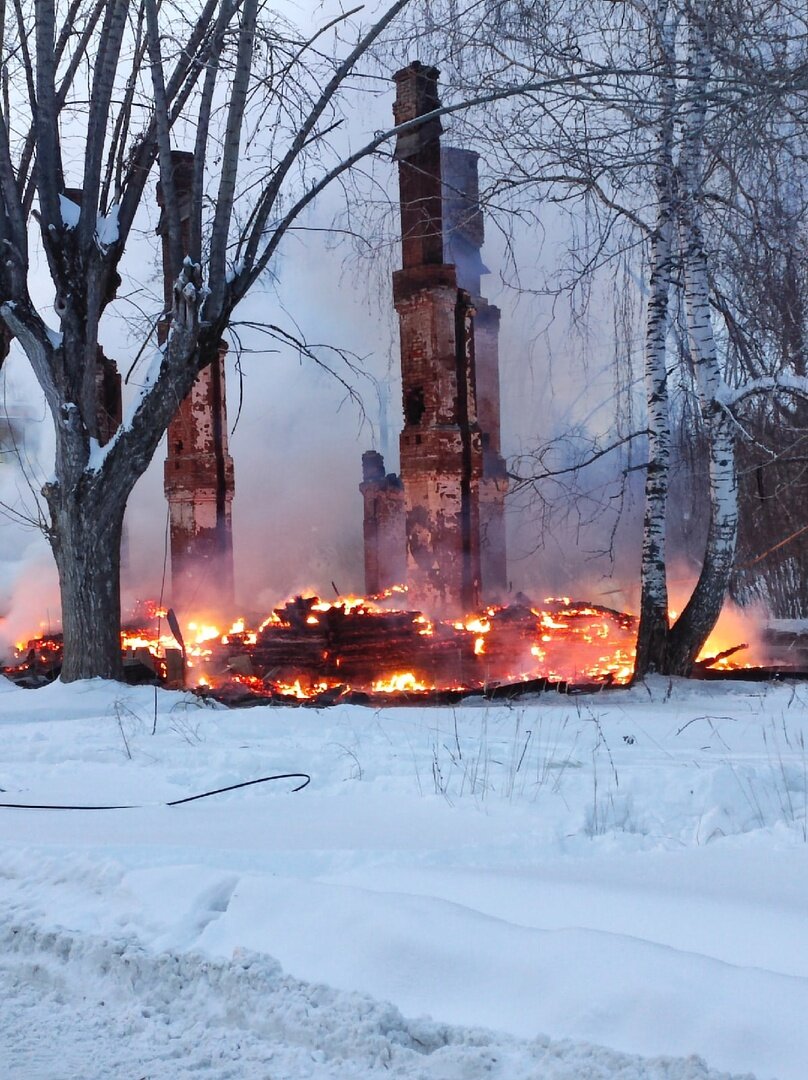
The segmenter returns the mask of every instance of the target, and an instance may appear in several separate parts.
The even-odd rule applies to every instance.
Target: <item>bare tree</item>
[[[356,150],[343,130],[352,90],[366,90],[366,75],[376,75],[373,58],[410,0],[395,0],[366,27],[354,21],[360,8],[341,13],[307,36],[287,24],[262,0],[136,0],[19,0],[3,7],[0,119],[0,315],[4,349],[16,337],[41,384],[56,431],[55,479],[45,487],[47,533],[59,572],[64,638],[63,680],[121,673],[119,555],[123,515],[131,489],[147,467],[167,425],[200,371],[214,360],[237,306],[272,266],[283,240],[318,194],[383,147],[407,125],[376,132]],[[169,251],[168,271],[175,279],[171,309],[162,314],[168,332],[140,381],[142,390],[112,438],[100,445],[97,367],[99,333],[114,311],[114,302],[154,179],[158,179]],[[29,219],[34,215],[52,284],[58,328],[49,327],[30,287]],[[436,111],[435,115],[521,93],[551,93],[568,75],[564,73],[486,89]],[[193,152],[190,219],[184,224],[173,180],[177,148]]]
[[[0,306],[6,346],[11,335],[21,344],[43,389],[56,431],[55,479],[43,489],[49,514],[47,533],[59,572],[65,645],[62,677],[117,676],[121,672],[119,556],[123,515],[128,496],[149,463],[168,423],[199,372],[215,357],[233,311],[270,264],[284,235],[321,189],[384,142],[380,135],[356,154],[341,152],[329,139],[341,122],[339,105],[359,62],[408,2],[397,0],[369,27],[352,27],[349,12],[307,37],[281,22],[260,0],[209,0],[199,5],[120,0],[33,0],[3,6],[0,120]],[[99,444],[96,362],[100,326],[115,297],[121,264],[155,169],[161,186],[175,283],[167,337],[143,379],[141,393],[112,440]],[[54,290],[58,329],[48,326],[30,291],[29,216],[34,213]],[[193,200],[189,245],[185,245],[174,189],[172,149],[189,141],[194,153]],[[242,154],[248,137],[264,141],[259,163],[247,177]],[[323,53],[318,41],[328,29],[354,39]],[[214,210],[203,196],[212,189]]]
[[[551,111],[547,96],[510,103],[488,128],[498,161],[507,160],[507,173],[494,167],[494,191],[500,200],[515,191],[519,208],[527,204],[526,194],[567,207],[572,218],[587,221],[570,261],[573,287],[586,290],[596,272],[632,251],[643,254],[637,273],[647,281],[644,355],[648,452],[641,573],[641,599],[636,672],[687,674],[718,617],[733,570],[738,530],[736,446],[746,435],[742,417],[749,402],[767,395],[804,395],[808,386],[799,372],[766,368],[766,375],[735,363],[727,344],[741,311],[751,314],[757,302],[752,276],[733,292],[734,312],[725,303],[724,259],[740,215],[754,211],[753,189],[762,190],[779,170],[804,175],[803,124],[806,89],[805,15],[786,1],[730,0],[708,5],[701,0],[645,0],[592,6],[564,0],[537,10],[506,2],[482,5],[497,34],[483,34],[484,19],[457,21],[453,48],[459,59],[457,75],[496,81],[514,74],[583,70],[600,63],[601,79],[560,86]],[[689,396],[705,461],[707,526],[697,582],[681,614],[672,624],[668,609],[670,475],[676,394]],[[674,326],[672,312],[681,313],[682,327]]]
[[[708,526],[701,571],[690,598],[678,618],[654,646],[638,652],[637,671],[658,670],[676,674],[687,674],[719,615],[728,590],[735,559],[739,525],[737,446],[749,437],[742,418],[746,403],[762,394],[805,396],[808,385],[803,378],[781,370],[761,380],[754,370],[734,364],[725,343],[732,316],[722,302],[722,254],[739,212],[748,207],[757,213],[761,204],[751,197],[751,188],[776,178],[779,171],[799,164],[800,129],[787,121],[788,138],[783,138],[782,116],[800,112],[799,98],[804,96],[804,40],[790,10],[776,6],[714,6],[695,0],[684,7],[680,19],[684,26],[683,87],[677,94],[681,138],[672,174],[678,241],[677,270],[687,337],[685,354],[691,366],[693,392],[699,407],[708,471]],[[736,294],[742,309],[754,310],[759,283],[747,281],[747,292]],[[648,591],[648,574],[643,577],[643,593]]]
[[[804,378],[808,372],[808,198],[799,168],[768,176],[765,185],[753,185],[754,210],[739,220],[729,236],[722,274],[720,303],[727,312],[727,349],[733,365],[753,380],[768,372]],[[740,524],[737,561],[730,590],[738,601],[762,601],[776,618],[804,617],[808,609],[805,581],[808,576],[808,505],[806,501],[808,402],[788,394],[759,395],[747,405],[742,419],[745,435],[738,448]],[[738,303],[737,296],[752,297],[754,303]]]

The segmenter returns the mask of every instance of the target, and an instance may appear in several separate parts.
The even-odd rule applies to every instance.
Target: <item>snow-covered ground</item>
[[[808,686],[652,682],[645,688],[576,697],[549,695],[515,706],[464,706],[453,709],[219,709],[185,695],[95,682],[25,691],[0,683],[0,802],[137,805],[133,809],[68,811],[0,809],[0,1076],[14,1080],[137,1080],[400,1077],[428,1080],[715,1080],[728,1076],[804,1080],[808,1072],[808,754]],[[170,808],[168,801],[274,773],[310,772],[312,784],[292,794],[293,781],[263,784]]]

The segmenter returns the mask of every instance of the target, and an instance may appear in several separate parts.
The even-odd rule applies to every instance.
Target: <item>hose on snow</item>
[[[287,779],[298,779],[304,781],[291,789],[293,793],[300,791],[311,783],[311,775],[304,773],[291,773],[287,774],[278,774],[246,781],[174,800],[162,803],[128,804],[65,805],[47,804],[9,803],[0,802],[0,808],[36,810],[81,811],[135,809],[151,806],[177,806],[207,798],[227,792],[269,782]]]

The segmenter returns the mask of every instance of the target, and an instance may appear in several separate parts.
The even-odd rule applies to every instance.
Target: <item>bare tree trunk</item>
[[[672,247],[675,211],[673,185],[674,100],[673,66],[673,47],[667,22],[667,5],[663,0],[656,15],[660,58],[667,71],[661,94],[663,112],[655,184],[657,203],[657,222],[652,238],[652,267],[646,325],[645,376],[648,412],[648,462],[645,485],[645,503],[641,571],[641,598],[634,677],[641,677],[650,671],[665,670],[669,629],[666,569],[666,524],[671,444],[666,346],[672,267]]]
[[[714,403],[711,416],[707,416],[710,460],[710,520],[705,555],[699,579],[688,603],[671,631],[668,649],[668,674],[688,675],[694,662],[718,620],[727,592],[734,561],[738,527],[737,482],[735,464],[735,423],[719,404]]]
[[[683,147],[680,160],[677,211],[684,282],[684,293],[689,343],[695,369],[697,390],[708,439],[710,522],[702,567],[696,587],[669,635],[665,673],[687,676],[717,621],[727,592],[734,562],[738,527],[738,511],[734,421],[720,398],[724,385],[717,354],[711,314],[708,263],[701,222],[701,192],[703,181],[703,141],[710,65],[707,41],[708,24],[705,0],[698,0],[689,19],[688,74],[690,78],[690,100],[686,111]]]
[[[671,441],[665,340],[668,320],[668,297],[670,281],[671,215],[669,202],[667,207],[660,207],[660,221],[653,243],[655,264],[651,279],[651,296],[647,318],[646,369],[645,377],[648,401],[648,462],[645,485],[645,502],[641,567],[641,596],[635,667],[635,677],[664,668],[669,626],[666,569],[666,525]]]
[[[51,489],[47,491],[52,517],[51,543],[59,575],[63,631],[65,642],[71,646],[64,651],[62,679],[68,681],[99,676],[118,679],[123,675],[120,633],[120,546],[126,498],[113,498],[109,489],[100,496],[97,488],[81,484],[75,490]]]

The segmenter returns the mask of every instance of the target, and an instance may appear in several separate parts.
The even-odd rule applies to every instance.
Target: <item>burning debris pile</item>
[[[253,690],[291,693],[296,697],[348,691],[382,694],[476,689],[534,679],[621,682],[631,677],[632,617],[564,600],[552,600],[544,611],[519,603],[506,608],[488,608],[484,613],[458,621],[432,621],[420,612],[385,608],[373,600],[362,598],[343,599],[330,603],[311,596],[299,597],[276,609],[250,642],[251,635],[227,635],[218,652],[219,664],[225,652],[228,672],[253,670],[240,676]]]
[[[636,630],[636,616],[604,606],[563,597],[546,599],[539,605],[520,593],[508,606],[492,606],[460,620],[438,620],[406,607],[407,589],[399,585],[373,597],[340,597],[329,603],[312,594],[295,596],[276,607],[267,619],[238,619],[225,631],[211,618],[190,619],[180,627],[173,613],[148,602],[138,604],[120,635],[127,681],[156,683],[171,688],[186,687],[229,704],[269,702],[292,704],[370,703],[452,703],[472,694],[501,699],[549,689],[582,690],[629,684],[633,671]],[[742,642],[752,627],[749,618],[727,608],[693,668],[698,677],[770,678],[785,674],[804,676],[808,669],[808,635],[764,632],[751,648]],[[61,667],[62,634],[46,632],[17,645],[16,656],[0,672],[21,686],[34,688],[57,678]]]
[[[159,682],[168,685],[184,685],[184,673],[183,650],[170,631],[161,634],[161,625],[165,623],[167,613],[151,601],[138,603],[121,630],[121,643],[126,679],[132,683]],[[58,678],[61,670],[63,643],[63,633],[48,628],[31,638],[17,643],[12,661],[0,666],[0,673],[24,688],[38,688]],[[199,640],[204,640],[204,634],[220,636],[215,628],[205,627]],[[198,630],[195,623],[188,626],[194,632]]]
[[[241,619],[225,632],[206,621],[189,622],[176,639],[167,625],[167,613],[143,604],[121,635],[129,679],[204,688],[227,701],[248,696],[285,701],[361,700],[370,695],[428,695],[440,692],[469,692],[538,683],[624,684],[631,678],[635,629],[634,617],[610,609],[560,598],[549,599],[539,608],[525,598],[507,607],[492,607],[460,621],[433,621],[420,612],[390,606],[404,590],[389,590],[385,596],[372,598],[349,597],[326,602],[313,595],[298,596],[280,606],[253,630]],[[62,637],[48,633],[18,646],[16,661],[2,671],[22,685],[37,686],[58,674]]]

